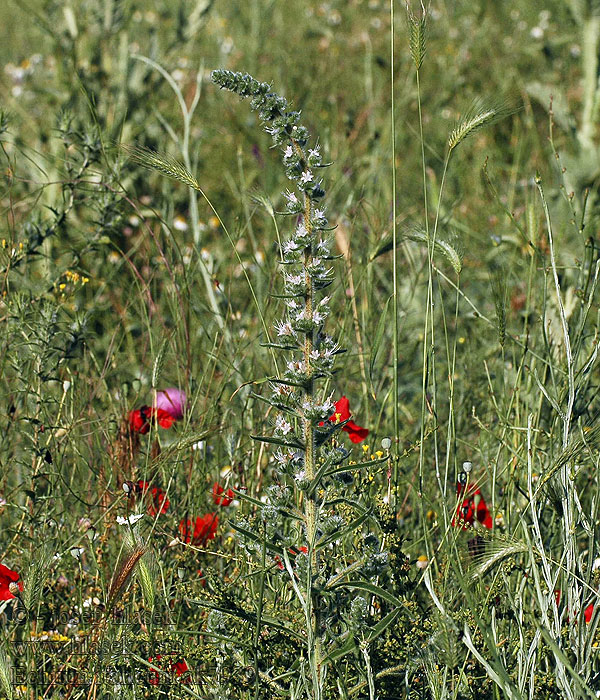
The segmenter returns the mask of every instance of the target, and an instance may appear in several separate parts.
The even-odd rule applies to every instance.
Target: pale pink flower
[[[154,407],[157,409],[167,412],[173,419],[178,420],[182,418],[185,411],[187,400],[185,392],[176,388],[168,388],[157,392]]]

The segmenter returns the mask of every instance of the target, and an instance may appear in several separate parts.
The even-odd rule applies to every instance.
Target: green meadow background
[[[598,460],[599,110],[600,7],[595,0],[433,1],[426,7],[425,53],[418,75],[410,48],[410,19],[403,3],[366,0],[224,2],[220,0],[8,0],[0,5],[1,210],[0,289],[0,562],[20,575],[24,591],[0,604],[0,697],[55,698],[112,697],[462,699],[595,698],[600,690],[596,598],[600,578]],[[274,446],[251,437],[272,434],[276,411],[260,399],[288,359],[263,344],[283,313],[279,243],[291,234],[291,219],[279,216],[290,182],[256,112],[209,80],[216,67],[249,73],[288,99],[331,166],[322,172],[336,256],[327,330],[346,351],[337,359],[337,372],[322,383],[322,396],[349,397],[353,420],[370,431],[366,441],[355,445],[339,434],[352,462],[371,461],[338,489],[327,513],[348,523],[322,552],[325,663],[319,684],[311,677],[310,630],[283,555],[304,542],[302,490],[291,490],[286,507],[269,511],[282,480],[274,465]],[[129,428],[128,413],[153,402],[153,392],[172,386],[187,392],[188,410],[172,427],[139,434]],[[121,144],[151,149],[182,161],[200,185],[202,194],[141,165]],[[374,546],[387,564],[343,594],[331,582]],[[186,544],[180,523],[212,512],[219,517],[215,538]],[[122,485],[141,481],[160,488],[170,503],[163,513],[148,514],[148,496],[128,495]],[[469,502],[490,516],[493,528],[477,516],[463,529],[463,481],[479,492]],[[214,482],[237,491],[227,507],[212,498]],[[449,137],[457,128],[461,143],[448,151]],[[116,520],[144,513],[137,523]],[[300,568],[304,553],[290,552]]]

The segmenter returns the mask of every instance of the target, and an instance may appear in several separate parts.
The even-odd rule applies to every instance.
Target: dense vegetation
[[[465,700],[595,698],[600,692],[599,424],[600,149],[600,7],[596,0],[432,3],[427,7],[374,0],[219,2],[215,0],[32,0],[1,4],[0,21],[11,30],[2,45],[0,297],[0,698],[113,698],[117,697]]]

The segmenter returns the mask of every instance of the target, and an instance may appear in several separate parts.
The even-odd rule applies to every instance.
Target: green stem
[[[392,219],[393,279],[393,418],[394,428],[393,457],[394,471],[393,475],[394,489],[394,505],[397,509],[398,501],[399,459],[399,452],[400,436],[398,403],[399,391],[398,369],[399,361],[398,326],[398,291],[397,268],[397,237],[396,214],[396,176],[395,149],[394,74],[394,1],[390,0],[390,18],[391,22],[390,55],[391,72],[390,76],[391,84],[391,128],[392,150]]]
[[[307,584],[308,588],[306,598],[310,613],[309,659],[313,678],[313,696],[315,700],[320,699],[321,671],[322,656],[319,629],[318,599],[312,587],[313,572],[318,572],[318,558],[315,546],[317,519],[317,510],[316,506],[317,488],[304,500],[304,511],[309,557]],[[305,283],[304,312],[305,318],[312,319],[314,304],[314,284],[309,270],[313,260],[312,225],[312,203],[310,197],[305,192],[303,222],[310,242],[304,250],[303,271]],[[311,482],[315,479],[316,465],[315,433],[312,418],[303,417],[303,434],[305,446],[304,467],[306,480]],[[303,353],[306,380],[303,392],[303,404],[312,405],[314,398],[314,384],[311,355],[314,348],[314,329],[305,334]],[[304,162],[306,158],[303,149],[294,141],[293,147]]]

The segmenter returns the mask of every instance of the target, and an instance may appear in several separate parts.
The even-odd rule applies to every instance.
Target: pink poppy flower
[[[155,409],[166,411],[174,420],[180,420],[183,416],[186,408],[187,400],[185,392],[176,388],[168,388],[157,392],[154,404]]]

